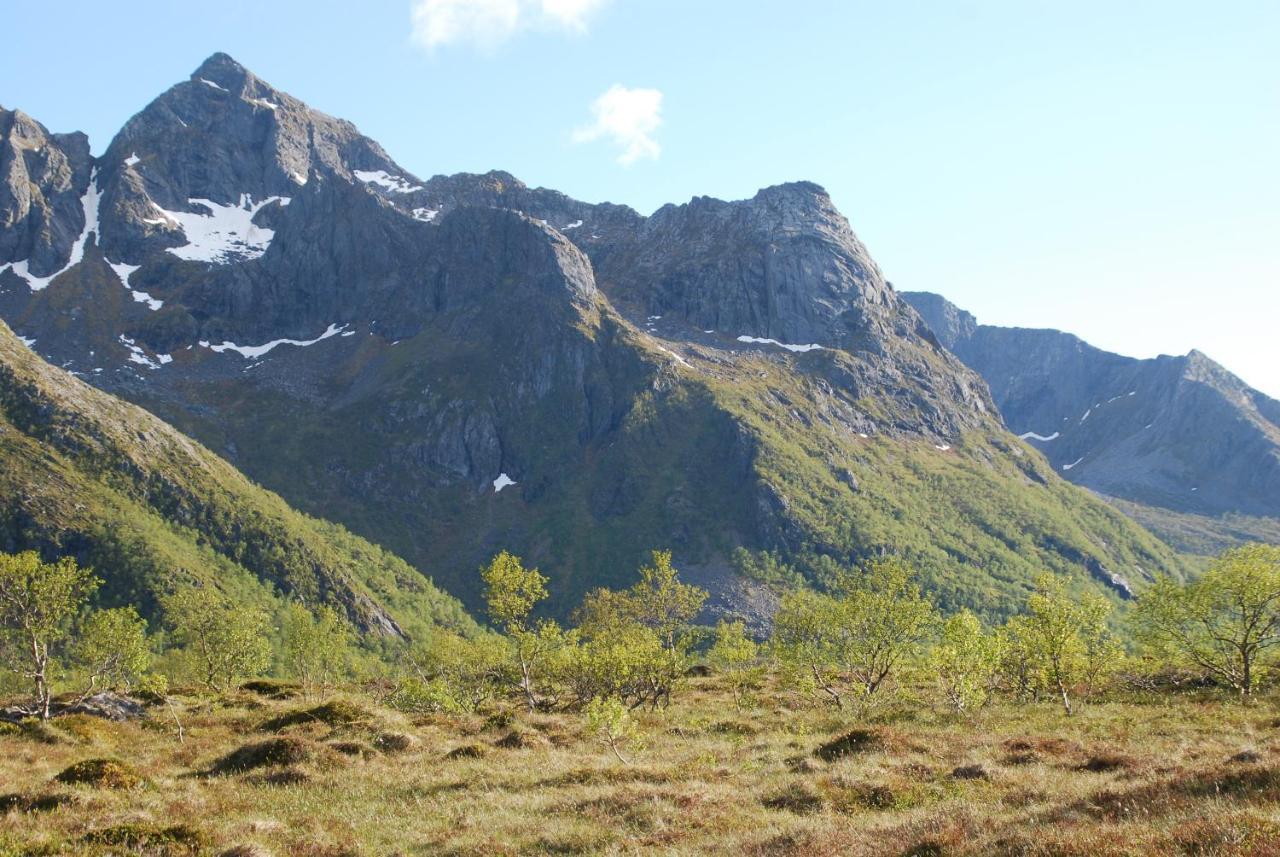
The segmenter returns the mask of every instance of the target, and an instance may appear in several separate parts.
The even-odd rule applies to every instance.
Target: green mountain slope
[[[147,412],[93,388],[43,361],[0,323],[0,550],[37,549],[48,555],[69,553],[95,568],[105,582],[102,596],[108,603],[134,603],[153,616],[158,596],[177,583],[205,581],[240,599],[269,606],[285,596],[337,606],[362,631],[392,636],[421,634],[437,623],[465,630],[475,627],[459,603],[403,561],[337,526],[299,514],[277,496],[254,485],[230,465]]]

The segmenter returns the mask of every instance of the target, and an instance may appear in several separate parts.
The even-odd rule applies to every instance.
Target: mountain
[[[158,598],[177,582],[210,582],[244,600],[272,607],[285,597],[334,605],[365,633],[394,637],[423,633],[436,623],[464,630],[476,627],[457,601],[436,589],[432,582],[399,559],[336,526],[299,515],[275,495],[256,486],[221,459],[145,411],[98,390],[41,360],[0,322],[0,549],[11,552],[36,548],[47,556],[70,554],[96,569],[105,580],[103,596],[108,602],[137,604],[146,615],[155,615]]]
[[[1166,546],[1103,503],[1059,478],[1040,455],[1006,431],[985,382],[946,350],[916,312],[896,294],[821,186],[805,182],[776,186],[734,203],[700,198],[644,216],[621,205],[584,203],[497,172],[418,179],[349,124],[310,109],[219,53],[132,118],[99,159],[78,162],[77,136],[54,136],[24,116],[25,136],[5,138],[6,164],[22,159],[27,191],[0,188],[0,209],[28,212],[3,229],[32,231],[32,211],[63,211],[48,200],[80,199],[82,205],[55,217],[65,241],[37,259],[20,240],[0,261],[0,314],[47,360],[157,414],[305,512],[336,521],[418,565],[473,607],[478,603],[476,567],[501,548],[519,551],[550,575],[554,610],[567,613],[592,586],[627,584],[649,549],[670,546],[686,575],[709,588],[725,611],[768,600],[767,586],[741,573],[780,563],[811,579],[830,567],[894,551],[911,558],[940,602],[1000,614],[1014,607],[1039,569],[1065,571],[1119,593],[1155,572],[1182,573],[1181,561]]]
[[[1122,507],[1185,549],[1211,551],[1236,540],[1258,538],[1274,539],[1280,528],[1280,403],[1260,393],[1197,350],[1180,357],[1163,356],[1145,361],[1102,351],[1065,332],[979,325],[973,316],[931,293],[903,293],[948,349],[985,378],[1009,427],[1037,447],[1066,478],[1100,493],[1129,502]]]

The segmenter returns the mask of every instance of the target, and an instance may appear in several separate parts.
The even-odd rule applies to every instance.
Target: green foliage
[[[292,603],[287,607],[283,626],[285,659],[290,675],[301,683],[305,693],[310,694],[317,688],[327,689],[347,672],[349,658],[350,628],[332,607],[323,604],[315,614],[301,604]]]
[[[1133,619],[1138,636],[1149,648],[1171,662],[1197,668],[1236,691],[1245,701],[1251,699],[1260,680],[1275,666],[1275,648],[1280,642],[1280,547],[1254,544],[1225,551],[1201,578],[1184,585],[1164,577],[1143,593]]]
[[[683,671],[683,658],[675,658],[664,648],[662,640],[654,630],[634,622],[622,622],[598,627],[582,642],[561,649],[554,660],[555,674],[580,705],[596,697],[610,697],[620,699],[631,705],[649,704],[655,706],[669,699],[673,688]]]
[[[763,675],[763,668],[759,661],[759,645],[747,635],[744,624],[740,621],[732,622],[721,620],[716,626],[713,644],[707,653],[707,661],[724,674],[733,692],[735,703],[738,707],[742,706],[748,692],[758,686]]]
[[[547,597],[547,578],[534,569],[525,569],[520,558],[502,551],[480,572],[485,584],[485,597],[490,617],[506,631],[512,642],[512,649],[519,672],[519,686],[524,695],[529,712],[535,710],[537,703],[536,685],[538,674],[549,654],[564,644],[559,626],[548,620],[533,625],[529,616],[536,605]]]
[[[144,679],[152,659],[146,624],[134,607],[124,607],[91,612],[80,625],[74,653],[76,662],[85,671],[91,692],[98,687],[131,689]]]
[[[777,551],[752,552],[739,546],[734,551],[731,557],[735,570],[744,577],[764,583],[795,588],[805,585],[806,579],[794,567],[783,560]]]
[[[622,755],[622,751],[627,745],[635,743],[639,736],[639,731],[626,706],[615,697],[595,697],[584,708],[584,715],[588,730],[624,764],[629,764],[628,760]]]
[[[1107,618],[1112,608],[1110,602],[1095,592],[1076,593],[1069,590],[1064,577],[1043,573],[1037,580],[1037,590],[1029,597],[1024,620],[1015,625],[1009,643],[1022,649],[1018,656],[1024,660],[1035,680],[1044,683],[1058,696],[1066,714],[1072,714],[1071,691],[1075,685],[1084,684],[1086,697],[1097,682],[1116,667],[1123,655],[1122,649],[1107,626]]]
[[[680,582],[677,571],[672,567],[672,552],[655,550],[652,554],[652,564],[640,568],[640,580],[627,592],[633,618],[657,633],[668,651],[675,654],[684,633],[707,599],[708,593],[703,589]]]
[[[967,713],[985,704],[994,690],[1004,653],[1005,635],[986,631],[980,621],[971,611],[965,610],[950,617],[943,625],[940,638],[929,654],[929,663],[944,701],[956,713]]]
[[[561,659],[561,667],[575,695],[582,701],[601,695],[613,695],[637,705],[647,703],[654,707],[670,703],[671,692],[687,668],[693,620],[708,597],[707,591],[681,582],[668,551],[652,551],[652,564],[640,568],[640,581],[621,593],[600,588],[588,594],[577,614],[584,643]]]
[[[536,605],[548,596],[546,585],[548,579],[535,569],[525,569],[520,558],[502,550],[480,573],[485,585],[485,599],[490,618],[508,633],[529,628],[529,615]]]
[[[268,634],[269,626],[266,614],[258,608],[241,605],[210,588],[182,588],[162,601],[165,617],[184,653],[193,660],[200,680],[211,690],[224,691],[234,685],[240,678],[261,674],[270,665],[271,649]]]
[[[414,675],[401,681],[392,697],[392,704],[403,710],[420,712],[469,713],[477,711],[493,699],[503,686],[511,683],[510,675],[512,658],[509,642],[497,635],[489,634],[466,638],[441,629],[424,645],[417,646],[406,656]]]
[[[51,563],[44,563],[36,553],[28,551],[16,555],[0,554],[0,635],[0,652],[13,669],[32,681],[35,687],[38,710],[42,719],[48,720],[51,695],[49,670],[51,653],[66,638],[73,618],[100,583],[90,570],[79,567],[74,559],[65,557]]]
[[[805,590],[786,594],[775,617],[774,648],[793,682],[808,692],[824,694],[834,705],[842,706],[851,695],[858,705],[866,705],[899,668],[919,656],[936,623],[937,614],[912,580],[912,570],[901,560],[890,558],[871,561],[860,575],[847,573],[837,581],[835,595],[820,594]]]

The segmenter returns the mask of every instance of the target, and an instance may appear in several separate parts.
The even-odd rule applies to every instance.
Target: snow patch
[[[23,336],[19,334],[16,334],[18,339],[28,348],[34,350],[33,347],[36,341],[36,338],[28,338]]]
[[[130,155],[130,157],[126,158],[124,162],[126,165],[131,167],[140,162],[140,158],[136,155],[136,151]]]
[[[203,78],[199,78],[200,81],[213,88],[220,91],[227,92],[228,90],[216,83],[207,79]]]
[[[1030,431],[1019,435],[1019,438],[1023,440],[1032,439],[1043,442],[1048,442],[1056,439],[1061,436],[1059,432],[1054,432],[1052,435],[1044,436],[1032,431]]]
[[[939,445],[935,445],[935,448],[941,451],[949,451],[951,448],[951,446],[947,444],[943,444]]]
[[[500,493],[504,488],[517,485],[518,483],[510,478],[504,471],[498,477],[493,480],[493,486],[495,493]]]
[[[151,359],[141,347],[137,345],[135,341],[121,334],[118,341],[130,351],[129,362],[145,366],[153,370],[158,369],[164,364],[173,361],[169,355],[161,355],[155,360]]]
[[[153,202],[153,206],[165,216],[166,221],[144,221],[148,223],[168,222],[179,226],[188,240],[187,245],[166,249],[170,253],[185,260],[210,262],[216,264],[258,258],[265,252],[274,236],[273,230],[253,225],[253,219],[262,208],[274,202],[284,206],[289,204],[290,198],[274,196],[257,203],[247,194],[242,194],[237,205],[223,205],[203,198],[190,198],[189,203],[207,208],[209,214],[167,211]]]
[[[248,360],[261,357],[280,345],[290,345],[300,347],[310,346],[339,334],[346,328],[346,324],[341,325],[331,324],[322,334],[313,340],[305,341],[286,339],[280,339],[256,346],[241,346],[229,341],[214,345],[207,341],[200,341],[199,345],[216,353],[221,353],[232,350]]]
[[[428,223],[434,221],[440,212],[438,209],[433,209],[423,207],[412,209],[412,216],[416,219]]]
[[[408,193],[424,189],[420,186],[411,186],[409,182],[401,176],[393,176],[382,170],[370,171],[354,170],[353,174],[359,180],[367,184],[374,184],[394,193]]]
[[[133,300],[138,303],[145,303],[151,311],[159,311],[163,306],[163,301],[152,297],[148,293],[136,290],[130,290]]]
[[[823,346],[816,344],[797,345],[793,344],[785,344],[773,339],[764,338],[742,335],[737,337],[737,341],[745,343],[766,344],[771,344],[796,353],[803,353],[815,350],[822,350]]]
[[[1082,463],[1084,457],[1083,456],[1072,463],[1062,465],[1062,471],[1068,471],[1072,469]]]
[[[684,358],[675,352],[663,346],[659,345],[658,348],[662,351],[673,357],[680,364],[689,368],[693,368]]]
[[[573,222],[562,227],[560,231],[566,231],[578,228],[583,225],[583,220],[578,220]]]
[[[126,288],[129,288],[129,279],[133,273],[139,270],[140,266],[123,263],[111,263],[108,259],[107,264],[116,274]]]
[[[0,272],[9,269],[27,281],[32,292],[44,290],[57,277],[82,261],[89,234],[98,232],[99,208],[101,193],[97,186],[95,168],[91,173],[90,181],[81,201],[84,223],[81,233],[73,243],[68,261],[64,267],[45,277],[39,277],[29,273],[29,259],[0,266]]]
[[[1092,412],[1093,408],[1089,408],[1084,414],[1081,418],[1079,422],[1084,423],[1088,419]]]
[[[162,308],[163,301],[152,297],[147,293],[130,288],[129,280],[133,273],[139,270],[140,266],[123,263],[112,263],[107,259],[107,263],[120,279],[125,288],[129,289],[134,301],[140,303],[145,303],[153,312]]]
[[[244,99],[251,104],[275,111],[279,109],[280,105],[261,98],[248,97]]]

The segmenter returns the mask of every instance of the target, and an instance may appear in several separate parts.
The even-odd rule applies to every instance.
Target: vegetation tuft
[[[129,789],[138,787],[145,782],[144,778],[131,767],[123,762],[114,759],[99,758],[80,761],[64,769],[55,778],[57,782],[68,785],[84,785],[108,789]]]

